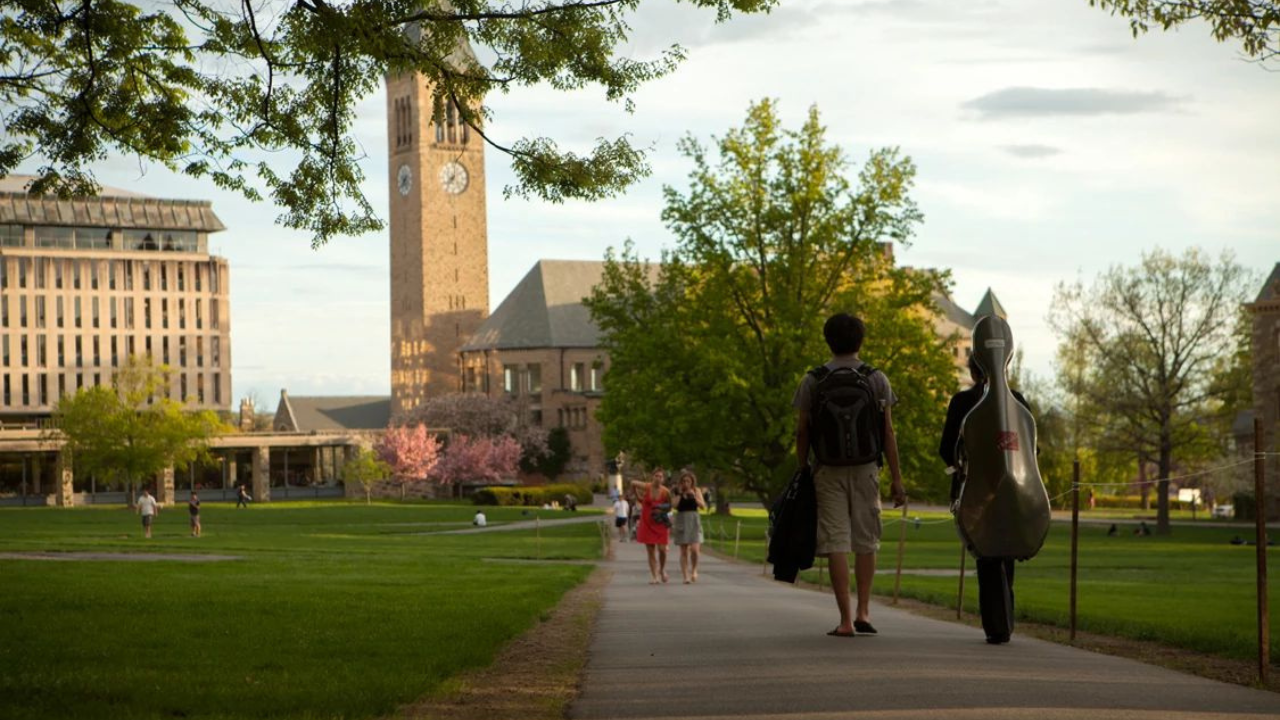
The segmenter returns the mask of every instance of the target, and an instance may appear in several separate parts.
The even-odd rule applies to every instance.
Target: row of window
[[[149,336],[125,336],[93,337],[54,335],[51,343],[47,334],[37,334],[30,341],[27,335],[12,336],[0,335],[0,367],[39,367],[103,367],[105,358],[109,358],[111,367],[118,367],[127,357],[137,354],[140,347],[145,355],[157,357],[166,365],[174,361],[183,369],[193,360],[193,367],[206,367],[206,357],[211,368],[221,368],[221,337],[209,337],[207,357],[205,337],[196,335],[190,343],[187,336],[153,338]]]
[[[202,292],[207,287],[210,292],[217,293],[221,291],[221,277],[220,264],[213,260],[206,262],[161,262],[145,260],[111,260],[33,257],[0,257],[0,289],[17,288],[52,289],[135,290],[135,275],[142,291],[157,290],[167,292],[171,290]]]
[[[52,312],[53,327],[96,328],[102,327],[132,329],[139,320],[145,329],[170,329],[172,312],[173,326],[180,330],[187,329],[189,323],[193,329],[202,330],[205,326],[205,302],[203,298],[162,298],[72,297],[35,295],[29,299],[26,295],[0,297],[0,328],[46,328],[49,323],[48,315]],[[220,330],[220,300],[210,299],[207,304],[209,329]],[[140,306],[140,319],[134,312]]]
[[[92,387],[103,384],[103,373],[76,373],[72,376],[64,374],[55,374],[56,396],[50,393],[50,374],[45,373],[14,375],[5,374],[0,382],[0,406],[6,407],[25,406],[52,406],[60,399],[87,386]],[[198,404],[206,403],[206,373],[196,373],[194,382],[189,385],[188,374],[178,374],[177,382],[164,389],[164,396],[170,399],[193,400]],[[222,376],[218,373],[211,373],[207,376],[211,381],[209,389],[213,405],[222,405]],[[109,373],[106,379],[110,381]]]
[[[193,252],[199,252],[198,235],[197,231],[132,229],[118,229],[95,227],[32,225],[33,247],[61,249]],[[20,225],[0,225],[0,247],[27,247],[25,227]]]
[[[536,363],[522,365],[503,365],[503,390],[511,395],[536,394],[542,392],[541,365]],[[600,392],[603,388],[603,369],[595,366],[589,367],[584,363],[575,363],[570,366],[567,391],[576,392]]]
[[[574,429],[581,429],[587,427],[589,414],[586,408],[580,407],[578,408],[566,408],[558,410],[559,426]]]

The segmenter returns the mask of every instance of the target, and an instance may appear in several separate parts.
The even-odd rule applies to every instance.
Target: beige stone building
[[[1244,450],[1254,451],[1253,430],[1253,417],[1261,421],[1264,452],[1280,453],[1280,263],[1277,263],[1253,302],[1246,305],[1252,319],[1253,413],[1238,420],[1236,431],[1238,441]],[[1268,481],[1268,518],[1273,519],[1280,518],[1280,456],[1273,454],[1266,459],[1266,469]]]
[[[605,460],[601,426],[595,418],[604,390],[604,377],[609,365],[608,354],[600,346],[600,332],[582,302],[603,277],[603,262],[542,260],[538,262],[459,351],[463,373],[462,390],[494,396],[509,395],[522,401],[532,423],[548,428],[565,427],[574,453],[566,473],[571,476],[592,476],[604,473]]]
[[[414,408],[426,398],[457,391],[459,384],[458,350],[488,316],[488,274],[486,190],[483,143],[462,120],[455,105],[440,98],[420,75],[403,75],[387,79],[390,205],[391,403],[393,416]],[[469,48],[458,52],[468,56]]]
[[[208,235],[225,229],[207,201],[161,199],[106,187],[100,196],[67,200],[29,195],[24,189],[30,177],[12,176],[0,180],[0,422],[33,424],[49,416],[59,399],[81,388],[110,383],[115,370],[132,355],[149,355],[173,368],[169,397],[190,401],[195,407],[222,410],[230,406],[231,366],[228,265],[225,259],[209,255]]]

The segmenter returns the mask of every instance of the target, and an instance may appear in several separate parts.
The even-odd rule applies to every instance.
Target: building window
[[[160,263],[159,268],[159,287],[161,291],[168,291],[168,281],[167,263]]]
[[[6,334],[7,335],[0,336],[0,345],[2,345],[3,365],[7,367],[10,363],[9,355],[10,351],[10,336]]]
[[[99,263],[95,260],[89,261],[90,285],[90,289],[97,290],[99,287]]]
[[[216,337],[212,337],[210,345],[211,357],[211,365],[214,367],[220,367],[220,338]],[[220,400],[215,400],[216,402],[220,402]]]
[[[117,328],[118,319],[117,308],[117,298],[111,297],[109,300],[109,322],[111,328]]]
[[[108,289],[115,290],[116,286],[117,262],[114,260],[109,260],[107,266],[107,271]]]
[[[142,288],[145,292],[151,290],[151,268],[150,270],[151,263],[147,262],[141,263],[142,273]]]
[[[36,335],[36,345],[37,365],[44,367],[47,365],[47,340],[46,335],[42,334]]]
[[[20,358],[20,363],[22,367],[27,367],[29,364],[28,347],[27,337],[25,334],[20,336],[19,335]]]
[[[504,365],[503,370],[503,387],[505,392],[511,394],[518,394],[517,379],[517,367],[509,365]]]
[[[443,100],[438,96],[434,98],[433,118],[435,129],[435,139],[436,143],[443,143],[445,140],[445,132]]]
[[[535,363],[527,366],[525,370],[526,383],[525,384],[529,394],[537,394],[541,392],[541,369],[540,364]]]
[[[118,338],[113,335],[110,339],[111,365],[113,367],[118,367],[119,356],[118,355]]]
[[[2,256],[0,256],[0,288],[8,288],[8,264],[6,259]]]
[[[210,327],[213,329],[220,329],[219,314],[220,303],[216,300],[211,300],[210,305]]]
[[[58,367],[65,367],[66,364],[65,359],[65,353],[64,336],[58,335],[56,340],[57,358],[57,363]]]
[[[77,296],[73,300],[74,322],[74,327],[78,328],[82,327],[82,307],[81,298]]]
[[[600,392],[603,388],[603,367],[592,366],[590,374],[590,384],[589,389],[593,392]]]
[[[570,369],[570,390],[581,393],[584,389],[585,373],[585,363],[574,363]]]
[[[186,336],[179,336],[177,340],[178,348],[179,365],[185,368],[187,365]],[[183,396],[187,395],[184,390]]]
[[[17,258],[16,261],[18,276],[18,287],[21,289],[27,286],[27,258]]]
[[[196,363],[197,367],[204,367],[204,337],[196,336]]]
[[[19,296],[18,300],[19,302],[20,327],[26,328],[28,323],[27,314],[27,300],[26,296]]]
[[[72,267],[73,289],[81,289],[81,263],[77,262],[72,262]]]
[[[8,300],[5,296],[0,296],[0,327],[9,327]]]
[[[56,319],[55,317],[56,327],[60,328],[65,326],[64,313],[64,300],[62,296],[58,296],[55,301],[56,307]]]
[[[185,276],[184,267],[185,263],[178,263],[176,268],[177,276],[177,288],[179,292],[185,291]]]
[[[101,366],[100,340],[99,336],[93,336],[93,364],[96,368]]]
[[[66,396],[67,392],[66,387],[66,379],[65,375],[58,374],[58,390],[59,398]]]
[[[41,405],[49,405],[48,390],[48,376],[42,373],[38,377],[38,403]]]
[[[46,325],[46,297],[42,295],[35,297],[35,326],[38,328],[44,328]]]
[[[162,351],[162,363],[166,365],[170,364],[169,343],[169,338],[166,336],[161,339]]]
[[[0,225],[0,247],[21,247],[24,243],[23,227],[19,225]]]
[[[212,378],[213,382],[213,400],[215,404],[221,404],[221,389],[220,374],[215,373]]]
[[[128,297],[123,299],[124,309],[123,307],[124,321],[124,325],[125,329],[132,329],[134,326],[134,298]]]
[[[178,301],[178,325],[179,329],[185,329],[186,325],[185,316],[185,299],[181,298]]]
[[[73,249],[75,245],[74,240],[74,230],[69,227],[45,226],[36,226],[34,230],[36,247],[45,248]]]
[[[92,298],[91,307],[91,312],[92,328],[100,328],[100,298],[96,296]]]
[[[196,380],[197,400],[198,404],[204,404],[205,400],[204,385],[204,377],[203,373],[199,373]]]
[[[83,338],[80,336],[76,336],[74,345],[75,357],[75,367],[83,367]]]
[[[151,305],[151,298],[144,298],[143,305],[144,323],[144,327],[149,330],[152,326]]]
[[[46,286],[46,279],[48,260],[45,258],[36,258],[34,264],[34,287],[37,289],[44,289]]]
[[[133,278],[134,261],[125,261],[123,265],[124,280],[123,284],[125,290],[132,290],[134,286]]]
[[[24,374],[22,377],[22,405],[27,406],[31,405],[30,396],[30,384],[28,375]]]

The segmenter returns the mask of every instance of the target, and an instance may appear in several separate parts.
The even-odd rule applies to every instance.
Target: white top
[[[147,495],[143,495],[138,498],[137,505],[139,511],[142,516],[148,516],[157,514],[158,510],[158,505],[154,497]]]
[[[623,498],[619,498],[614,504],[614,509],[615,517],[625,519],[629,517],[629,503]]]
[[[473,525],[480,527],[485,527],[487,524],[487,519],[483,512],[478,511],[475,516],[473,520]]]

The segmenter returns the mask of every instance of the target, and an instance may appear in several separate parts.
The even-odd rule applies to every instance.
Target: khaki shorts
[[[880,496],[878,480],[878,465],[874,464],[841,467],[833,466],[817,467],[815,477],[818,517],[816,552],[820,555],[851,552],[859,554],[875,553],[879,549],[882,530]]]

